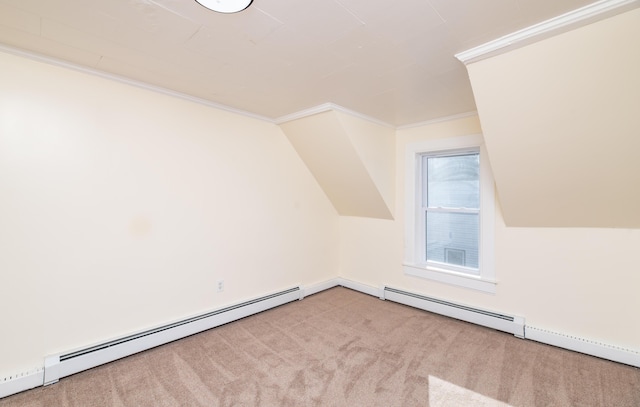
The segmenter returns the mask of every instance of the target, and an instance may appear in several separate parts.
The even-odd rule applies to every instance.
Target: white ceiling
[[[236,14],[220,14],[207,10],[193,0],[0,0],[0,43],[161,87],[268,118],[274,119],[327,103],[332,103],[396,126],[407,125],[475,110],[475,104],[465,67],[454,54],[593,2],[588,0],[255,0],[247,10]]]

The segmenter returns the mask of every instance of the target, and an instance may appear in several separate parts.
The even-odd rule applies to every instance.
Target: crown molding
[[[470,111],[458,114],[441,117],[421,122],[404,125],[397,128],[397,130],[402,130],[430,125],[442,122],[451,121],[479,115],[477,111]]]
[[[246,111],[221,104],[205,99],[193,96],[166,88],[140,81],[128,78],[89,67],[65,61],[37,53],[16,48],[0,43],[0,52],[22,57],[51,65],[60,67],[118,82],[139,88],[185,100],[228,112],[272,123],[275,122],[270,118]]]
[[[331,103],[324,103],[316,106],[296,112],[279,117],[274,120],[275,123],[279,125],[287,122],[310,116],[328,111],[333,110],[338,106]]]
[[[385,127],[394,128],[395,130],[395,126],[367,115],[348,109],[336,104],[329,102],[283,116],[275,119],[274,122],[279,125],[291,121],[303,118],[328,111],[338,111]]]
[[[454,55],[456,58],[466,65],[475,62],[519,48],[532,43],[603,19],[636,8],[640,5],[640,0],[601,0],[591,4],[531,26]]]
[[[78,72],[95,76],[158,93],[174,97],[228,112],[278,125],[290,121],[329,111],[338,111],[379,125],[397,130],[420,126],[477,115],[475,111],[438,118],[428,121],[405,125],[398,127],[391,124],[356,111],[352,110],[331,102],[322,104],[274,119],[239,109],[234,108],[205,99],[193,96],[155,85],[110,73],[93,68],[69,62],[30,51],[24,50],[0,43],[0,52],[10,54],[39,62],[72,70]]]
[[[276,124],[281,124],[293,120],[332,110],[339,111],[387,127],[395,128],[393,125],[355,111],[350,110],[334,103],[326,103],[307,109],[274,119],[239,109],[231,107],[205,99],[193,96],[155,85],[110,73],[93,68],[69,62],[37,53],[20,49],[4,44],[0,43],[0,52],[10,54],[43,63],[64,68],[118,82],[162,94],[189,101],[228,112]]]

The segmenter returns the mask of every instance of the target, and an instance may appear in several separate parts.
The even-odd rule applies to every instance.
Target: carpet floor
[[[511,335],[386,301],[344,288],[337,287],[286,305],[62,379],[59,383],[0,399],[0,407],[19,406],[47,407],[140,406],[416,406],[587,406],[640,407],[640,369],[517,338]]]

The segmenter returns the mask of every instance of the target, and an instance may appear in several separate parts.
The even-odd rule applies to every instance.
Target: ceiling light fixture
[[[200,4],[205,7],[211,10],[222,13],[235,13],[244,10],[249,7],[253,0],[195,0]]]

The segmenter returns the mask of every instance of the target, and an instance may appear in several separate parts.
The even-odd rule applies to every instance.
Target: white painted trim
[[[274,122],[277,124],[282,124],[291,121],[307,117],[332,110],[341,112],[382,126],[395,129],[395,126],[372,117],[366,115],[329,102],[283,116],[275,119]]]
[[[487,293],[496,294],[497,281],[493,280],[484,279],[480,277],[447,271],[434,269],[425,267],[421,267],[404,263],[403,268],[404,273],[410,276],[424,278],[446,284],[475,290]]]
[[[305,297],[311,295],[318,293],[325,290],[340,286],[364,293],[373,296],[379,297],[380,299],[384,299],[384,285],[380,289],[368,285],[340,277],[317,283],[303,288]]]
[[[37,387],[42,386],[44,377],[44,372],[43,368],[38,368],[31,371],[18,375],[0,379],[0,399],[11,395]]]
[[[466,65],[475,62],[516,49],[541,40],[603,19],[635,8],[640,6],[640,0],[602,0],[583,7],[509,34],[471,49],[455,54],[456,58]]]
[[[326,103],[319,105],[306,109],[283,116],[277,118],[273,121],[277,124],[282,124],[291,121],[310,116],[328,111],[333,110],[335,105],[331,103]]]
[[[305,287],[301,291],[305,295],[299,299],[302,299],[307,296],[315,294],[320,292],[340,285],[340,278],[335,278],[326,281],[310,285]]]
[[[329,280],[309,286],[304,288],[305,296],[311,295],[337,286],[341,286],[347,288],[366,294],[384,299],[384,286],[378,288],[365,284],[340,277]]]
[[[361,283],[351,280],[343,278],[339,278],[339,285],[357,291],[376,297],[380,297],[380,293],[378,288]]]
[[[178,98],[224,111],[267,122],[274,123],[273,120],[264,116],[231,107],[208,100],[200,98],[166,88],[140,81],[128,78],[97,69],[76,64],[40,54],[11,47],[0,43],[0,51],[17,56],[52,65],[99,77],[161,94]]]
[[[527,325],[525,328],[525,338],[535,341],[547,344],[601,358],[633,366],[640,368],[640,350],[633,350],[614,346],[582,338],[567,335]]]
[[[425,140],[408,144],[405,151],[405,206],[404,245],[405,249],[403,266],[405,274],[428,279],[439,282],[477,290],[492,294],[496,293],[494,236],[495,212],[495,187],[486,149],[481,134]],[[480,253],[479,276],[473,276],[463,275],[452,270],[446,270],[433,268],[421,263],[425,260],[417,258],[418,248],[424,246],[422,234],[417,231],[419,220],[419,207],[417,203],[417,196],[419,189],[419,156],[423,153],[433,153],[471,149],[479,149],[480,155],[480,173],[481,202],[480,215]]]
[[[336,104],[330,103],[333,107],[334,110],[353,116],[357,117],[364,120],[386,127],[394,129],[397,127],[386,122],[367,115],[350,109],[344,107]]]
[[[449,121],[457,120],[478,115],[477,110],[453,115],[451,115],[437,118],[425,121],[412,124],[405,125],[397,127],[397,130],[402,130],[419,127],[426,126]]]

